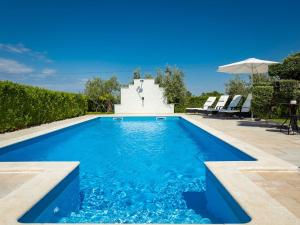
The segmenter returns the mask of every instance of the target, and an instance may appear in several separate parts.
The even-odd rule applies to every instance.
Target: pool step
[[[156,117],[156,120],[166,120],[166,117]]]
[[[113,121],[114,120],[120,121],[123,120],[123,117],[113,117]]]

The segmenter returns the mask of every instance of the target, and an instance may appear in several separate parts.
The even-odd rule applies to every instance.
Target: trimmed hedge
[[[299,81],[295,80],[282,80],[275,82],[275,96],[276,102],[281,103],[289,103],[291,99],[292,100],[293,100],[297,98],[297,94],[299,86]]]
[[[300,82],[296,80],[280,80],[268,84],[266,83],[259,83],[254,85],[252,91],[253,93],[252,108],[255,115],[262,118],[269,117],[280,118],[289,114],[289,104],[290,100],[296,100],[300,103]]]
[[[87,100],[85,96],[80,94],[74,94],[62,92],[48,90],[36,87],[22,85],[7,81],[0,81],[0,133],[28,127],[31,126],[55,121],[78,116],[86,114],[87,108]]]
[[[189,108],[198,108],[203,107],[204,103],[205,103],[208,97],[204,95],[199,95],[201,96],[192,96],[188,99],[188,103],[187,104]]]
[[[276,106],[273,113],[275,117],[280,117],[285,116],[289,114],[289,109],[288,105],[291,99],[292,100],[300,100],[299,97],[299,81],[293,80],[279,80],[281,81],[276,81],[274,84],[275,91],[274,96],[274,101],[276,104]]]
[[[186,106],[184,107],[187,108],[199,108],[203,107],[204,103],[207,101],[208,97],[213,96],[217,97],[217,99],[222,95],[221,93],[214,91],[216,92],[203,93],[199,96],[192,96],[188,97]],[[214,104],[216,104],[217,101],[216,100]]]
[[[274,90],[273,86],[254,86],[252,90],[253,99],[252,100],[252,109],[255,116],[258,116],[262,118],[265,117],[269,117],[270,115],[272,103],[273,96]]]

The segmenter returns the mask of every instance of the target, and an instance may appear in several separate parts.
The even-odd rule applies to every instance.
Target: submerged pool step
[[[166,120],[166,117],[156,117],[156,120]]]
[[[123,120],[123,117],[113,117],[113,121],[114,120],[120,121]]]

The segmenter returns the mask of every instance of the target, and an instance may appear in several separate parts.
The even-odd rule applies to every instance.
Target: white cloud
[[[31,68],[14,60],[2,58],[0,58],[0,73],[13,74],[25,74],[32,73],[34,70]]]
[[[1,50],[13,53],[17,53],[21,54],[26,53],[31,51],[32,50],[23,46],[25,45],[21,44],[14,44],[16,45],[8,44],[1,44],[0,42],[0,48]]]
[[[42,70],[41,73],[43,75],[48,76],[53,75],[57,72],[56,71],[55,69],[46,68]]]
[[[49,63],[53,61],[47,57],[47,52],[43,52],[33,51],[32,49],[25,47],[22,43],[16,44],[6,44],[0,43],[0,50],[11,53],[16,54],[25,54],[38,60],[43,61]]]

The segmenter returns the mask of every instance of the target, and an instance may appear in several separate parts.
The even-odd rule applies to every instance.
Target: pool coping
[[[287,225],[300,224],[299,219],[286,208],[274,199],[260,187],[250,180],[242,171],[277,171],[296,172],[298,167],[267,153],[247,143],[227,135],[223,132],[218,131],[191,118],[187,115],[177,114],[164,115],[146,114],[133,114],[113,115],[95,115],[80,117],[79,120],[67,122],[51,128],[41,130],[21,137],[13,138],[7,140],[1,141],[0,147],[3,147],[45,134],[49,133],[77,124],[100,117],[104,117],[167,116],[178,116],[197,126],[227,143],[239,149],[249,155],[257,159],[257,161],[229,161],[205,162],[206,166],[232,196],[252,219],[248,224],[251,225],[277,225]],[[41,199],[54,187],[58,184],[79,165],[79,162],[0,162],[0,173],[18,172],[27,173],[34,173],[38,174],[0,200],[0,224],[10,224],[14,225],[19,224],[24,224],[17,221],[20,217]],[[16,202],[21,198],[23,202],[16,207]],[[27,223],[32,225],[38,223]],[[50,225],[52,223],[42,223]]]

